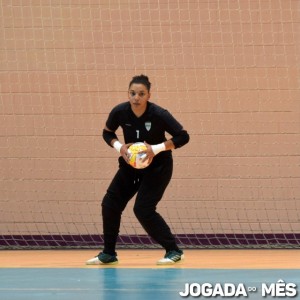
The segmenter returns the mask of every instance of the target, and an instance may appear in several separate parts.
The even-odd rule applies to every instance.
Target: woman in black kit
[[[86,264],[113,264],[118,262],[116,250],[116,244],[119,231],[122,213],[130,199],[137,193],[134,209],[134,213],[146,232],[167,251],[165,255],[157,264],[172,264],[184,259],[183,251],[179,249],[169,227],[161,215],[156,212],[156,207],[171,179],[173,168],[172,150],[180,147],[189,142],[189,134],[176,119],[165,109],[149,101],[151,84],[147,76],[141,75],[132,78],[129,85],[128,96],[129,100],[114,107],[110,113],[103,131],[103,138],[108,145],[114,148],[120,153],[118,170],[107,190],[102,202],[102,210],[104,241],[104,249],[94,258],[88,260]],[[147,147],[145,160],[148,159],[151,164],[143,169],[135,169],[128,164],[129,155],[128,150],[129,146],[136,142],[144,142]],[[125,144],[120,143],[115,132],[119,126],[122,126]],[[168,141],[165,136],[166,131],[171,137]]]

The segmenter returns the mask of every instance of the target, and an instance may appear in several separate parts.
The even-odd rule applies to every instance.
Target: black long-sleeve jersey
[[[189,135],[186,130],[184,130],[182,125],[165,109],[153,103],[148,101],[146,110],[142,116],[136,117],[131,108],[130,101],[116,105],[110,113],[106,123],[107,128],[113,131],[117,130],[120,125],[123,130],[124,140],[126,144],[129,143],[142,142],[146,141],[147,143],[152,145],[161,143],[167,140],[165,134],[167,132],[172,136],[171,139],[177,149],[189,142]]]

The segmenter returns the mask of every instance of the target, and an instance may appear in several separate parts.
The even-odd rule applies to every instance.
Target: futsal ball
[[[128,150],[129,154],[130,154],[129,163],[133,168],[140,169],[146,168],[149,164],[149,161],[147,160],[143,162],[143,158],[145,158],[146,154],[139,154],[140,151],[144,151],[148,149],[147,148],[145,144],[141,142],[138,142],[131,145]]]

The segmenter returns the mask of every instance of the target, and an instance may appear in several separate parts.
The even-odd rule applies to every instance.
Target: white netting
[[[299,2],[294,0],[199,0],[195,1],[164,0],[160,1],[144,0],[91,0],[61,1],[7,0],[0,3],[0,243],[0,247],[93,247],[102,243],[100,205],[104,193],[117,167],[117,155],[102,141],[101,134],[108,113],[116,103],[126,100],[127,86],[132,76],[143,73],[148,75],[153,85],[151,100],[171,111],[190,133],[191,141],[186,147],[174,151],[175,169],[173,179],[158,209],[167,220],[182,245],[189,247],[215,246],[242,247],[300,247],[300,160],[299,25],[300,19]],[[131,202],[123,215],[120,246],[154,246],[134,217]]]

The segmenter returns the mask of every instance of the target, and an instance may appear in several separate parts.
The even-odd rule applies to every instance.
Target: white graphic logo
[[[145,122],[145,126],[147,131],[149,131],[151,128],[151,122]]]

